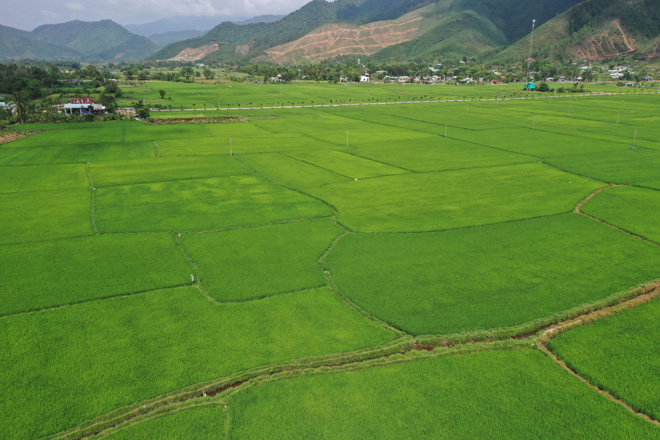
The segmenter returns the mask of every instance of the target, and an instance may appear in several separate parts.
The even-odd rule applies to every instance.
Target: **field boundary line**
[[[85,171],[89,181],[91,193],[90,222],[95,235],[100,235],[100,232],[98,228],[96,223],[95,204],[95,200],[96,188],[94,187],[94,183],[93,178],[90,171],[90,162],[86,162]]]
[[[419,234],[436,233],[470,229],[502,225],[546,218],[572,214],[573,210],[561,212],[524,218],[514,219],[491,223],[454,227],[450,228],[421,231],[355,231],[361,234],[377,235],[382,234],[382,235],[401,234]]]
[[[177,289],[191,286],[191,284],[178,284],[176,285],[160,287],[154,289],[123,293],[119,293],[100,297],[87,299],[38,309],[34,309],[21,311],[0,315],[0,319],[9,318],[14,316],[37,313],[48,312],[60,309],[96,302],[102,302],[120,298],[125,298],[142,295],[161,292],[168,290]]]
[[[62,237],[58,237],[46,239],[31,241],[30,240],[26,241],[12,242],[0,243],[0,247],[3,246],[8,246],[26,244],[30,244],[45,243],[64,240],[75,239],[88,238],[93,237],[96,235],[92,233],[91,234],[81,235],[77,235]]]
[[[252,110],[277,110],[296,109],[319,108],[346,107],[355,107],[385,105],[427,104],[434,103],[480,102],[511,101],[550,99],[556,99],[582,97],[617,96],[621,95],[629,97],[629,93],[601,92],[594,92],[592,93],[572,93],[560,96],[551,95],[547,96],[514,96],[506,98],[476,98],[425,100],[371,102],[332,104],[290,105],[286,105],[246,107],[224,107],[208,108],[204,111],[229,111]],[[151,112],[162,113],[189,112],[196,112],[201,109],[166,109],[150,108]]]
[[[0,192],[0,196],[11,195],[23,194],[44,193],[52,193],[57,192],[74,190],[84,188],[80,186],[61,187],[63,188],[49,189],[25,190],[21,189],[17,191],[4,192]]]
[[[586,197],[577,204],[574,210],[574,212],[580,214],[584,214],[581,210],[584,205],[594,197],[599,194],[612,188],[619,187],[625,185],[611,184],[610,185],[599,189],[593,192]]]
[[[216,175],[197,177],[193,177],[173,179],[169,179],[165,178],[161,180],[157,180],[141,182],[123,183],[102,184],[97,187],[102,188],[113,188],[125,186],[148,185],[161,183],[180,182],[187,182],[197,180],[204,180],[231,177],[248,176],[252,173],[246,172],[242,174],[228,174]],[[188,157],[197,157],[201,160],[206,156],[185,156]],[[213,156],[219,156],[218,154]]]
[[[601,309],[586,313],[564,322],[559,323],[544,330],[537,337],[539,349],[552,359],[556,364],[591,388],[611,401],[616,403],[635,415],[644,419],[660,427],[660,422],[647,414],[643,412],[636,410],[623,399],[618,397],[606,389],[594,384],[572,367],[564,360],[559,358],[548,346],[548,342],[557,337],[564,332],[574,328],[589,324],[595,321],[615,315],[623,311],[631,309],[660,298],[660,281],[656,281],[641,287],[638,295],[615,304]]]
[[[544,345],[539,346],[540,351],[546,354],[554,363],[558,365],[574,377],[581,381],[591,389],[627,410],[633,414],[644,419],[660,428],[660,421],[657,421],[647,414],[636,410],[623,400],[616,397],[605,389],[591,383],[588,379],[584,377],[567,365],[564,361],[560,359],[549,349]]]
[[[407,173],[396,174],[392,174],[380,176],[364,177],[359,180],[378,179],[376,178],[402,176],[406,174],[436,174],[443,173],[460,171],[486,169],[490,169],[504,167],[508,167],[520,165],[524,165],[536,163],[541,163],[537,158],[530,158],[530,162],[518,162],[494,165],[488,165],[472,167],[458,168],[444,169],[440,170],[418,171],[411,171]],[[355,156],[362,157],[357,155]],[[369,160],[371,159],[365,158]]]
[[[526,156],[537,160],[538,161],[542,161],[545,157],[527,153],[523,153],[509,150],[499,147],[484,144],[470,140],[458,138],[456,137],[448,136],[447,139],[452,139],[474,145],[495,150],[506,153],[511,154],[522,156]],[[462,130],[474,131],[478,130],[464,129]]]
[[[191,274],[194,278],[191,283],[197,290],[201,292],[208,301],[216,305],[220,304],[210,294],[201,284],[201,280],[202,276],[198,264],[194,260],[185,247],[181,241],[181,233],[175,233],[174,239],[175,245],[177,248],[188,262],[192,268],[193,274]]]
[[[383,161],[367,157],[361,156],[358,154],[356,154],[352,151],[341,151],[342,153],[350,155],[361,159],[366,160],[384,165],[404,171],[406,172],[401,174],[415,174],[418,172],[408,169],[407,169],[397,165],[388,163]],[[389,174],[392,175],[400,175],[398,174]]]
[[[335,217],[333,216],[312,217],[280,221],[276,222],[262,224],[248,225],[232,227],[221,229],[213,230],[195,231],[191,231],[183,230],[178,232],[189,234],[207,234],[227,232],[240,230],[251,229],[273,226],[286,225],[291,224],[308,222],[320,220],[331,220]],[[135,233],[133,232],[125,232],[128,233]],[[125,233],[123,232],[116,232],[119,233]]]
[[[380,346],[343,353],[332,354],[303,358],[282,363],[261,366],[220,378],[192,385],[137,404],[127,406],[105,414],[81,424],[68,430],[45,437],[47,439],[78,439],[89,438],[100,434],[104,435],[107,430],[137,418],[141,418],[165,408],[183,404],[189,404],[201,398],[213,398],[217,396],[220,401],[223,393],[239,387],[243,384],[261,376],[271,376],[279,373],[292,374],[291,372],[310,368],[326,368],[340,365],[361,363],[371,360],[408,352],[412,350],[412,344],[409,338],[396,338],[391,341]]]
[[[428,346],[417,344],[417,338],[403,336],[381,346],[347,353],[305,358],[281,364],[255,368],[226,377],[195,385],[134,405],[118,409],[82,424],[67,431],[47,437],[49,439],[80,439],[107,435],[113,428],[123,426],[134,419],[137,423],[151,414],[157,416],[167,414],[170,408],[175,409],[182,405],[189,407],[196,405],[200,399],[212,398],[223,404],[235,394],[248,388],[279,379],[292,379],[302,376],[376,367],[397,362],[410,362],[426,357],[475,353],[483,351],[529,349],[538,348],[539,341],[552,337],[574,326],[588,324],[586,317],[602,317],[609,316],[614,312],[634,307],[656,298],[660,296],[660,281],[656,281],[626,292],[634,296],[603,308],[597,309],[558,323],[537,333],[536,337],[529,339],[501,339],[493,341],[466,341],[452,345],[442,345]]]
[[[589,195],[577,205],[574,212],[578,214],[593,220],[639,240],[641,240],[649,244],[660,247],[660,244],[645,237],[632,232],[610,223],[604,220],[582,211],[583,206],[595,196],[607,190],[619,187],[631,187],[630,185],[616,184],[611,184],[608,186],[600,189]]]
[[[253,174],[258,177],[275,186],[289,190],[306,196],[310,198],[318,201],[329,207],[333,212],[332,221],[339,227],[345,231],[349,232],[353,232],[347,226],[343,224],[338,221],[338,211],[336,207],[325,200],[308,193],[299,189],[293,188],[274,181],[259,173],[257,169],[241,160],[238,156],[235,155],[236,160],[238,161],[251,170],[252,170]],[[328,218],[326,217],[318,217],[321,218]]]
[[[615,185],[614,183],[603,180],[578,173],[564,169],[548,162],[547,163],[545,158],[541,158],[540,163],[561,172],[597,182],[606,185]],[[614,150],[606,150],[609,151],[616,151]]]
[[[400,337],[411,337],[413,336],[389,323],[373,315],[356,304],[344,295],[336,284],[329,269],[326,264],[326,259],[341,239],[350,234],[356,234],[351,231],[344,231],[344,233],[335,238],[331,244],[318,259],[318,263],[322,270],[324,275],[328,281],[330,290],[348,307],[355,312],[379,326],[394,333]]]
[[[349,180],[353,180],[354,178],[340,173],[336,171],[313,163],[290,155],[288,152],[280,152],[280,154],[289,158],[316,168],[324,170]],[[316,151],[329,151],[327,150],[313,150]],[[298,151],[305,151],[303,150],[295,150]],[[338,151],[336,150],[329,150],[332,151]]]
[[[295,380],[300,378],[340,373],[348,371],[358,371],[400,364],[405,364],[436,357],[474,354],[484,352],[501,351],[531,350],[535,348],[529,344],[516,341],[500,341],[495,343],[467,345],[459,347],[439,348],[431,352],[411,347],[407,350],[386,354],[380,357],[370,358],[343,363],[338,363],[325,366],[317,366],[288,369],[272,374],[261,374],[233,386],[228,386],[217,394],[204,394],[181,403],[169,404],[156,410],[153,415],[147,414],[143,417],[139,416],[134,420],[121,424],[98,433],[102,437],[128,427],[163,416],[185,410],[213,404],[220,405],[227,413],[225,428],[225,436],[228,435],[231,424],[231,398],[254,387],[261,386],[273,382]],[[202,401],[210,399],[207,403]]]
[[[563,326],[568,322],[581,321],[581,317],[597,314],[604,310],[614,310],[618,307],[650,292],[655,292],[660,298],[660,280],[653,280],[610,295],[588,303],[580,305],[543,317],[517,325],[506,327],[493,328],[468,332],[440,335],[416,335],[414,341],[416,345],[427,348],[442,347],[481,342],[492,342],[510,339],[517,340],[538,340],[543,333],[549,329]]]

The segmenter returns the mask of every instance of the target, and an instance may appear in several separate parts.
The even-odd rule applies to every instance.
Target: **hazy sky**
[[[0,0],[0,24],[30,31],[41,24],[59,23],[72,20],[95,21],[103,19],[110,19],[121,24],[142,24],[173,16],[187,15],[204,16],[243,16],[247,17],[270,14],[286,14],[299,8],[311,0],[90,0]]]

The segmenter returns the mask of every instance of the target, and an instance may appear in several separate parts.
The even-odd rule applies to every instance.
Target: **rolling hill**
[[[147,38],[130,33],[126,29],[110,20],[104,20],[97,22],[90,22],[74,21],[52,25],[43,25],[33,30],[30,34],[39,41],[50,42],[75,50],[80,54],[80,59],[87,60],[137,60],[146,58],[156,51],[157,46]]]
[[[36,59],[47,59],[58,60],[75,58],[79,55],[76,50],[58,45],[47,41],[42,41],[38,40],[29,32],[5,26],[0,25],[0,60],[7,60]]]
[[[339,0],[333,2],[314,0],[277,22],[241,26],[230,23],[222,23],[203,36],[196,39],[181,41],[163,48],[150,58],[156,60],[181,60],[220,59],[228,61],[249,62],[265,61],[286,64],[303,64],[346,55],[369,56],[379,60],[421,60],[464,56],[473,57],[508,45],[527,35],[532,18],[542,23],[574,6],[580,0],[545,0],[534,2],[526,0]]]
[[[534,36],[534,49],[532,57],[562,60],[602,60],[615,58],[621,55],[635,55],[640,58],[655,59],[660,58],[660,13],[656,0],[586,0],[539,27]],[[496,55],[495,60],[518,60],[526,58],[529,45],[529,35]]]

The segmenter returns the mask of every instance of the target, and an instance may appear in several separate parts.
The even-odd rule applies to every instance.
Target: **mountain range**
[[[279,21],[238,27],[235,23],[221,23],[202,36],[168,45],[154,54],[150,59],[199,61],[218,60],[241,62],[267,62],[292,65],[308,63],[345,56],[382,61],[429,61],[466,57],[484,60],[521,60],[527,57],[532,20],[536,20],[537,32],[533,56],[559,60],[601,60],[626,55],[650,59],[660,57],[660,9],[656,0],[346,0],[332,1],[314,0]]]
[[[103,61],[141,60],[153,54],[158,48],[154,43],[145,37],[133,34],[121,26],[108,19],[96,22],[73,21],[59,24],[40,26],[30,32],[20,30],[5,26],[0,26],[0,59],[10,60],[27,59]]]
[[[264,16],[246,20],[223,21],[206,31],[200,27],[216,24],[218,19],[181,17],[127,28],[144,35],[137,35],[109,20],[91,23],[78,21],[40,27],[30,32],[0,26],[0,59],[11,59],[150,60],[262,62],[296,65],[347,56],[380,61],[432,61],[465,57],[496,61],[524,60],[527,56],[532,20],[536,20],[533,57],[557,60],[604,60],[627,54],[639,59],[660,59],[660,10],[656,0],[313,0],[287,16]]]

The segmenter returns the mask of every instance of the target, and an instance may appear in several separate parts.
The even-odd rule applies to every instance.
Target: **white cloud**
[[[311,0],[106,0],[91,3],[80,0],[0,0],[0,24],[28,29],[44,24],[58,23],[75,19],[87,21],[95,21],[103,19],[110,19],[120,23],[147,23],[163,18],[182,16],[234,17],[245,17],[272,14],[286,14],[298,9]],[[26,10],[40,11],[38,14],[25,14]]]
[[[66,8],[70,10],[70,11],[79,12],[86,10],[86,6],[84,4],[77,2],[69,2],[65,3]]]

